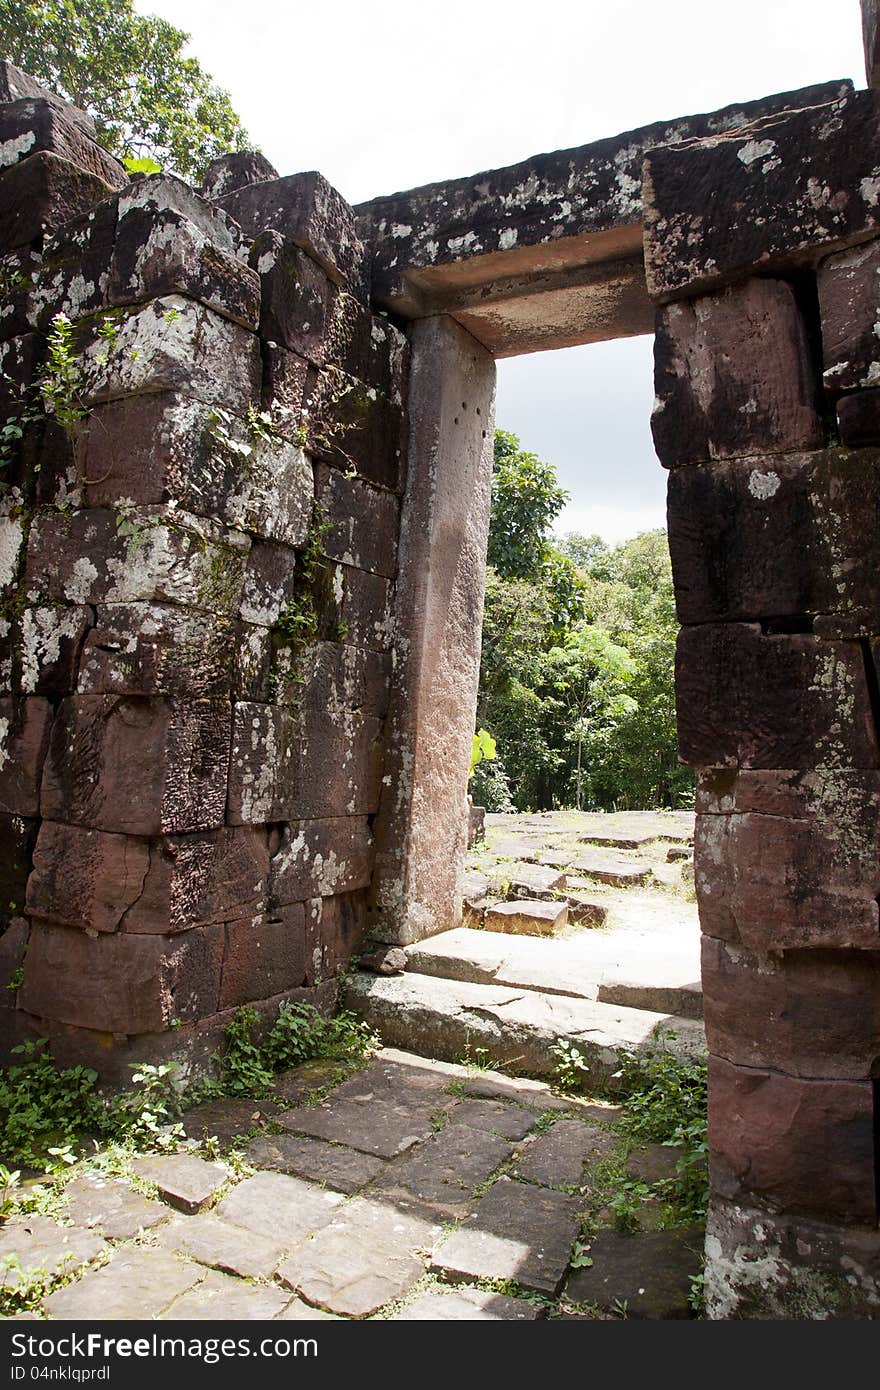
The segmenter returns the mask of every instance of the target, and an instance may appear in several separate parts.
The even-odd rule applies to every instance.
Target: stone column
[[[410,426],[407,487],[403,505],[395,623],[395,672],[389,721],[385,776],[377,826],[377,864],[373,895],[373,935],[404,945],[460,923],[460,883],[467,838],[467,777],[477,698],[491,478],[495,379],[494,358],[448,316],[417,322],[413,330],[409,406]]]
[[[875,1316],[880,1299],[876,1094],[880,1040],[880,765],[877,648],[880,631],[880,433],[878,313],[880,134],[874,94],[868,91],[683,150],[655,150],[645,163],[648,286],[657,299],[655,445],[669,469],[669,532],[681,632],[676,677],[680,755],[697,770],[696,880],[703,940],[703,980],[709,1060],[709,1206],[706,1277],[708,1313],[715,1318]]]

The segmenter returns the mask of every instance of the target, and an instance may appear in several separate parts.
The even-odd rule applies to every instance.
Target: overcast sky
[[[646,124],[845,76],[864,86],[859,0],[617,0],[530,0],[255,0],[135,0],[141,13],[158,13],[192,34],[191,52],[227,91],[254,140],[282,174],[318,168],[351,203],[432,181],[504,166],[538,152],[578,145]],[[613,542],[664,522],[665,476],[653,453],[648,423],[652,398],[650,338],[640,338],[500,361],[497,423],[520,435],[524,446],[552,461],[572,497],[559,528],[598,531]]]

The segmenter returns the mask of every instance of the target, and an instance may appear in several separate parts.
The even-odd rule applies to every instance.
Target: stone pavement
[[[55,1319],[271,1319],[532,1320],[539,1318],[688,1317],[691,1279],[699,1273],[703,1232],[678,1226],[661,1190],[649,1191],[626,1232],[618,1229],[608,1206],[609,1178],[665,1176],[675,1155],[651,1145],[632,1154],[618,1131],[616,1106],[562,1096],[540,1083],[385,1049],[325,1093],[308,1094],[331,1070],[328,1064],[309,1064],[277,1079],[270,1099],[215,1101],[188,1114],[188,1147],[178,1153],[137,1159],[130,1173],[110,1176],[80,1167],[65,1189],[66,1204],[54,1215],[14,1216],[0,1229],[0,1262],[8,1264],[8,1285],[44,1270],[50,1290],[42,1300],[42,1315]]]

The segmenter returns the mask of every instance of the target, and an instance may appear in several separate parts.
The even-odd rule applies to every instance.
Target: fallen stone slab
[[[679,861],[685,861],[693,858],[693,848],[685,845],[672,845],[667,849],[666,858],[667,862],[672,863]]]
[[[332,1100],[313,1107],[300,1107],[282,1113],[278,1119],[288,1132],[332,1141],[384,1159],[396,1157],[431,1134],[432,1130],[429,1114],[422,1108],[408,1108],[389,1100],[334,1096]],[[364,976],[380,983],[405,979],[405,976],[387,977]]]
[[[406,1305],[394,1320],[536,1320],[539,1316],[539,1309],[527,1300],[476,1289],[450,1290],[446,1292],[432,1291],[422,1295]]]
[[[296,1178],[279,1173],[263,1172],[241,1182],[218,1204],[217,1213],[223,1219],[256,1234],[279,1242],[287,1249],[291,1249],[321,1229],[332,1219],[337,1208],[345,1200],[341,1194],[313,1186]]]
[[[682,1319],[691,1316],[690,1302],[691,1282],[701,1271],[704,1234],[698,1227],[682,1230],[627,1233],[605,1230],[594,1237],[588,1247],[593,1266],[576,1270],[569,1278],[565,1290],[566,1297],[573,1301],[594,1304],[604,1309],[618,1311],[625,1306],[626,1317],[644,1319]]]
[[[341,1315],[362,1318],[406,1294],[424,1273],[426,1253],[435,1241],[439,1228],[413,1215],[397,1211],[388,1202],[354,1198],[332,1222],[285,1261],[276,1273],[281,1282],[309,1303]]]
[[[170,1219],[168,1207],[161,1202],[147,1198],[133,1189],[125,1181],[88,1175],[77,1179],[67,1185],[64,1194],[68,1204],[67,1213],[76,1226],[98,1231],[106,1238],[112,1240],[128,1240],[137,1235],[139,1231],[152,1229]]]
[[[507,893],[508,897],[532,900],[545,898],[564,889],[566,881],[566,874],[551,866],[532,863],[520,863],[508,867],[504,866],[494,877],[490,886],[494,888],[500,880],[507,885]]]
[[[559,1041],[576,1045],[585,1058],[584,1088],[603,1089],[620,1068],[623,1051],[642,1051],[656,1047],[655,1028],[675,1035],[665,1044],[675,1056],[705,1056],[705,1033],[697,1021],[531,990],[450,980],[409,972],[397,977],[351,976],[345,987],[345,1005],[369,1021],[386,1043],[405,1046],[429,1056],[456,1058],[475,1048],[484,1048],[492,1062],[543,1077],[555,1077],[558,1059],[554,1050]]]
[[[7,1287],[16,1288],[28,1272],[39,1271],[51,1276],[71,1273],[94,1259],[107,1248],[106,1243],[99,1234],[91,1230],[61,1226],[47,1216],[32,1215],[27,1217],[13,1217],[0,1228],[0,1276]]]
[[[575,892],[570,892],[565,895],[565,901],[568,907],[568,919],[571,923],[582,926],[597,927],[603,926],[606,922],[608,917],[608,905],[604,902],[598,902],[582,894]]]
[[[577,1120],[560,1119],[544,1134],[537,1136],[526,1145],[513,1171],[515,1176],[549,1188],[580,1187],[585,1183],[585,1168],[598,1162],[616,1147],[618,1140],[614,1134],[597,1126]]]
[[[576,872],[598,881],[618,887],[642,885],[650,881],[651,875],[651,867],[641,862],[630,860],[597,849],[582,851],[572,865]]]
[[[160,1315],[163,1319],[197,1320],[201,1321],[222,1320],[267,1320],[280,1316],[288,1301],[288,1296],[279,1289],[256,1285],[212,1271],[201,1282],[176,1299],[173,1304]]]
[[[164,1247],[228,1274],[246,1278],[268,1278],[290,1249],[290,1244],[277,1237],[269,1237],[233,1224],[211,1211],[192,1217],[178,1217],[160,1232],[160,1241]]]
[[[156,1248],[143,1247],[116,1251],[109,1264],[98,1270],[88,1272],[77,1282],[58,1289],[43,1300],[42,1307],[51,1317],[66,1320],[91,1320],[98,1322],[113,1320],[140,1320],[160,1316],[173,1301],[204,1277],[204,1270],[198,1265],[184,1263],[165,1251]]]
[[[255,1168],[276,1171],[314,1182],[327,1184],[334,1191],[348,1193],[358,1191],[379,1174],[385,1166],[385,1160],[336,1143],[287,1133],[262,1135],[250,1141],[245,1150],[246,1159]]]
[[[459,1218],[466,1215],[472,1204],[474,1190],[490,1176],[511,1153],[511,1144],[492,1132],[454,1122],[434,1134],[401,1163],[390,1166],[372,1187],[369,1195],[383,1200],[387,1198],[397,1206],[411,1204],[440,1219]]]
[[[508,934],[549,936],[565,926],[568,918],[568,907],[566,902],[522,899],[499,903],[486,909],[484,923],[486,931]]]
[[[561,1286],[579,1227],[578,1212],[579,1199],[557,1191],[544,1190],[501,1177],[480,1201],[472,1214],[434,1251],[430,1268],[452,1282],[481,1279],[512,1280],[523,1288],[554,1296]]]
[[[133,1166],[137,1175],[156,1186],[162,1198],[177,1209],[189,1213],[195,1213],[208,1205],[228,1181],[228,1174],[223,1166],[206,1161],[195,1154],[182,1153],[170,1155],[157,1155],[138,1160]]]

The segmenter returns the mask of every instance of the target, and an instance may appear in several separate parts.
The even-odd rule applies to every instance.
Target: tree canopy
[[[692,774],[678,763],[674,700],[674,656],[677,626],[668,547],[664,530],[647,531],[614,548],[598,537],[572,533],[557,541],[549,528],[566,501],[552,466],[521,450],[516,435],[497,432],[478,714],[478,721],[497,741],[497,759],[475,768],[473,798],[496,810],[572,806],[614,809],[686,805],[692,790]]]
[[[0,0],[0,54],[94,117],[99,141],[118,158],[148,159],[192,182],[199,182],[208,163],[217,156],[248,144],[248,137],[225,92],[216,86],[194,58],[183,56],[189,35],[161,18],[135,14],[131,0]]]

